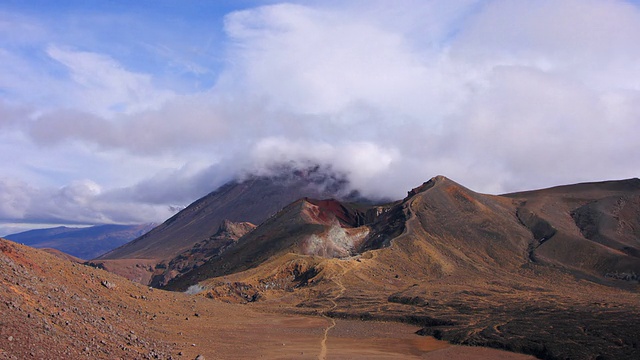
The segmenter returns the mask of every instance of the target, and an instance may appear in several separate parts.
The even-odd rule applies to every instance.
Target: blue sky
[[[640,9],[638,2],[614,0],[297,1],[164,1],[3,1],[0,5],[0,128],[0,235],[44,224],[81,224],[158,222],[232,178],[248,172],[268,173],[275,164],[286,162],[300,167],[315,162],[347,176],[352,186],[369,196],[400,197],[409,189],[441,173],[477,191],[497,193],[577,182],[637,177],[640,166],[640,104]]]
[[[5,1],[1,6],[7,22],[17,22],[25,27],[21,34],[10,31],[3,38],[3,45],[24,56],[23,60],[28,60],[54,74],[64,72],[43,53],[46,46],[51,43],[78,50],[106,54],[115,59],[129,71],[153,74],[155,81],[162,85],[180,87],[182,91],[197,91],[212,86],[216,75],[225,62],[223,53],[225,38],[223,30],[224,14],[269,2],[241,1],[60,1]]]

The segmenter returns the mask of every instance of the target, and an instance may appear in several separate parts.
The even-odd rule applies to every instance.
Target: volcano
[[[452,343],[495,348],[531,355],[543,359],[638,359],[640,344],[636,333],[640,325],[640,233],[640,179],[576,184],[501,195],[481,194],[440,175],[409,191],[404,199],[379,203],[364,200],[346,191],[346,183],[314,171],[278,177],[252,177],[229,184],[197,201],[148,234],[90,263],[147,284],[181,295],[213,307],[227,302],[257,313],[316,318],[326,322],[317,359],[332,353],[328,341],[347,322],[372,320],[413,325],[419,334]]]
[[[144,235],[89,262],[92,266],[99,267],[144,284],[162,284],[169,280],[175,272],[170,269],[169,263],[177,257],[185,257],[185,253],[198,249],[206,242],[210,248],[224,247],[228,239],[214,239],[224,222],[260,224],[292,202],[304,197],[354,199],[359,197],[357,193],[348,191],[347,184],[344,178],[324,171],[318,167],[313,167],[303,170],[279,169],[274,175],[264,176],[249,176],[245,179],[230,182],[193,203]],[[195,264],[184,264],[187,268]]]
[[[477,193],[443,176],[437,176],[409,192],[404,200],[376,206],[333,200],[301,199],[291,204],[239,239],[233,247],[168,283],[166,289],[183,291],[195,286],[202,296],[229,302],[250,303],[261,309],[285,308],[291,313],[353,319],[400,321],[422,326],[422,333],[458,343],[496,347],[551,359],[608,357],[631,358],[638,354],[636,337],[631,329],[640,324],[638,272],[640,264],[637,252],[640,247],[637,231],[640,227],[639,207],[640,183],[637,179],[574,185],[498,196]]]

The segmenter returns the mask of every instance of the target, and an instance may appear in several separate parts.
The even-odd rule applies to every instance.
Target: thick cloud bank
[[[347,176],[352,187],[366,196],[399,198],[409,189],[437,174],[446,175],[477,191],[496,193],[584,181],[637,177],[640,166],[640,6],[633,2],[603,0],[494,1],[305,2],[259,6],[225,14],[222,40],[211,46],[219,65],[214,66],[199,58],[197,63],[171,62],[189,76],[171,76],[130,66],[116,52],[98,51],[85,44],[81,49],[61,38],[47,38],[47,23],[0,11],[1,59],[5,69],[0,75],[0,121],[2,162],[10,165],[0,179],[0,218],[7,222],[63,222],[86,223],[162,221],[174,211],[242,173],[263,172],[280,162],[302,167],[318,164]],[[216,73],[212,86],[188,87],[185,83],[208,73]],[[25,53],[25,47],[39,48],[47,66],[45,70]],[[21,23],[23,38],[8,41],[9,26]]]

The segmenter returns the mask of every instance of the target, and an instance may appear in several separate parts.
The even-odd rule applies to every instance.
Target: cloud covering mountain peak
[[[0,193],[15,205],[3,205],[0,219],[33,221],[23,204],[45,203],[80,181],[90,181],[102,191],[88,194],[96,221],[162,221],[174,206],[185,205],[240,174],[263,171],[281,162],[303,167],[316,163],[348,176],[350,186],[368,196],[401,197],[404,191],[441,172],[479,191],[495,193],[581,181],[636,177],[640,156],[635,134],[640,130],[640,68],[638,61],[640,7],[633,1],[408,1],[389,2],[309,2],[212,8],[196,13],[187,6],[173,9],[158,8],[146,13],[133,6],[128,13],[108,7],[91,11],[65,8],[58,18],[19,7],[1,7],[0,58],[7,69],[0,74],[0,143],[3,162],[9,164]],[[134,24],[136,33],[114,28],[107,39],[108,24]],[[165,11],[175,12],[173,29],[157,19]],[[26,30],[20,38],[13,37],[8,25],[21,23]],[[43,210],[39,221],[58,219],[56,214]],[[87,208],[66,209],[69,216],[80,216]]]

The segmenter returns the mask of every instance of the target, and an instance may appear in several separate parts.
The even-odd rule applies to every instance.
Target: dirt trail
[[[321,342],[321,350],[318,356],[318,360],[324,360],[326,359],[327,351],[326,341],[327,341],[329,331],[334,327],[335,327],[336,323],[335,319],[329,317],[325,315],[322,316],[325,318],[331,321],[331,325],[329,326],[325,329],[323,338]],[[337,305],[334,301],[334,305],[331,309],[335,308]]]
[[[318,360],[325,360],[327,355],[327,347],[326,343],[328,338],[329,331],[336,326],[336,320],[326,315],[326,312],[334,310],[337,306],[336,300],[344,295],[346,288],[342,283],[340,278],[335,277],[331,279],[340,289],[337,295],[330,299],[329,299],[332,304],[330,308],[323,313],[323,317],[330,321],[332,325],[330,325],[325,329],[323,338],[321,342],[321,350],[318,356]],[[342,268],[343,272],[339,275],[342,277],[351,270]]]
[[[411,199],[410,201],[406,206],[405,210],[405,214],[408,215],[405,221],[405,228],[402,234],[401,234],[392,241],[396,241],[403,238],[412,236],[415,232],[414,227],[416,226],[415,222],[418,222],[419,226],[419,220],[416,215],[415,206],[416,201],[420,195],[418,195]]]
[[[332,358],[366,359],[370,360],[395,358],[416,359],[433,356],[437,359],[463,358],[468,359],[498,359],[493,354],[506,354],[502,359],[523,359],[523,355],[503,353],[490,349],[479,349],[451,346],[445,342],[415,334],[418,327],[400,323],[367,322],[275,313],[272,306],[228,304],[201,296],[163,291],[142,286],[101,270],[61,260],[48,254],[21,245],[0,240],[0,311],[3,325],[0,329],[0,358],[54,358],[67,359],[94,358],[98,359],[129,358],[193,359],[200,355],[208,359],[292,359],[309,360]],[[354,267],[362,264],[354,260],[336,260],[332,280],[338,287],[333,286],[325,313],[338,308],[338,300],[352,294],[353,288],[345,289],[352,283],[343,277]],[[481,350],[490,354],[482,358],[469,357]],[[331,330],[331,355],[328,354],[327,341]],[[318,342],[323,332],[322,349],[318,356]]]

